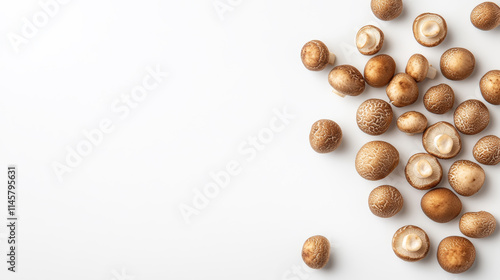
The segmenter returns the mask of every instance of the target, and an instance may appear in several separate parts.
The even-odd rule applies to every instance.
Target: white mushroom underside
[[[404,250],[400,250],[399,253],[402,255],[412,258],[417,258],[421,257],[428,248],[428,239],[426,238],[424,233],[420,230],[414,228],[410,228],[406,227],[401,233],[396,236],[393,242],[393,243],[397,245],[399,244]],[[410,251],[406,250],[403,246],[405,239],[408,235],[414,235],[420,239],[421,243],[420,247],[418,250],[414,251]]]
[[[453,127],[443,124],[433,128],[428,132],[427,137],[433,143],[427,143],[426,148],[431,153],[444,156],[457,154],[460,150],[460,142],[458,133],[454,129]],[[450,136],[453,141],[453,148],[449,153],[445,154],[441,153],[436,146],[434,142],[436,137],[443,134]]]
[[[373,28],[365,28],[361,30],[360,31],[356,39],[356,44],[358,49],[362,52],[370,52],[376,49],[376,48],[380,42],[381,38],[381,34],[380,33],[377,29]]]
[[[416,174],[414,176],[410,176],[411,184],[419,186],[424,186],[436,181],[439,181],[442,175],[440,171],[438,163],[436,159],[430,155],[424,154],[420,155],[409,163],[408,170],[416,171],[410,175]],[[419,174],[418,169],[423,169],[416,166],[421,162],[425,162],[426,168],[425,166],[425,170],[419,170],[423,173],[431,174],[427,177],[417,175]],[[432,170],[427,170],[428,167]]]
[[[419,34],[419,38],[423,43],[427,45],[431,45],[438,42],[443,36],[445,32],[444,23],[441,17],[434,15],[427,15],[420,19],[416,24],[416,30]]]

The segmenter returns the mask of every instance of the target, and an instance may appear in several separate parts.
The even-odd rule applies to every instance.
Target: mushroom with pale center
[[[395,254],[400,258],[406,261],[412,262],[420,260],[424,258],[428,253],[430,246],[430,242],[428,237],[425,231],[420,228],[416,226],[411,225],[407,225],[397,230],[393,237],[392,242],[392,247]]]
[[[411,156],[405,168],[405,175],[407,180],[410,185],[417,189],[421,190],[425,190],[430,189],[436,186],[440,183],[442,179],[443,173],[441,165],[437,159],[433,156],[429,154],[425,153],[418,153],[412,156]]]
[[[418,16],[414,21],[413,26],[413,30],[414,36],[418,43],[424,46],[429,47],[433,47],[438,45],[446,38],[447,32],[447,26],[446,22],[440,15],[431,13],[425,13]]]
[[[445,122],[439,122],[429,127],[424,133],[422,140],[424,148],[428,153],[436,157],[443,159],[447,159],[452,158],[460,152],[462,147],[460,135],[453,125],[449,123]]]
[[[358,32],[356,36],[356,45],[361,54],[366,55],[371,55],[375,54],[381,50],[384,40],[384,34],[379,28],[372,25],[368,25],[361,28]]]
[[[301,58],[302,62],[307,69],[313,71],[319,71],[325,69],[328,64],[334,64],[336,56],[328,50],[327,46],[322,42],[318,40],[313,40],[306,43],[303,47],[301,51]]]

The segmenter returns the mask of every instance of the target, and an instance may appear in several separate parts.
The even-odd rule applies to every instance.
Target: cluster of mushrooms
[[[461,103],[454,111],[454,124],[442,121],[429,126],[427,119],[421,112],[408,111],[397,118],[397,128],[408,135],[422,134],[422,143],[426,153],[419,153],[410,157],[405,168],[406,179],[413,188],[429,191],[421,198],[421,210],[432,220],[439,223],[445,223],[454,219],[461,213],[462,205],[460,198],[452,191],[446,188],[435,188],[443,179],[443,171],[439,159],[452,159],[463,149],[460,133],[467,135],[478,134],[486,128],[490,121],[489,111],[482,101],[472,99]],[[381,54],[373,57],[366,63],[363,74],[352,65],[338,65],[329,72],[328,80],[335,93],[342,97],[360,95],[365,89],[365,83],[376,88],[385,87],[389,102],[379,99],[367,99],[358,108],[356,118],[358,127],[365,133],[371,135],[380,135],[388,130],[394,116],[391,106],[402,107],[415,103],[419,94],[417,83],[427,78],[433,79],[438,72],[422,54],[410,56],[404,73],[395,73],[396,63],[390,55]],[[393,145],[383,141],[371,141],[362,146],[356,156],[355,167],[360,176],[371,181],[381,180],[389,175],[399,164],[399,153]],[[467,271],[475,261],[476,252],[473,244],[465,237],[451,236],[443,239],[438,246],[437,258],[440,265],[446,272],[459,273]],[[392,248],[397,256],[406,261],[417,261],[426,257],[430,246],[429,238],[424,230],[414,225],[408,225],[397,230],[392,239]],[[459,196],[470,196],[476,194],[482,187],[485,181],[485,172],[479,164],[467,160],[456,160],[448,171],[448,183]],[[415,18],[413,25],[413,34],[418,43],[426,47],[438,46],[447,36],[447,25],[445,19],[438,14],[424,13]],[[475,67],[475,57],[469,50],[462,48],[452,48],[441,54],[440,69],[443,76],[450,80],[463,80],[471,75]],[[342,130],[336,122],[325,118],[313,123],[309,137],[311,146],[317,153],[328,153],[337,149],[342,140]],[[376,216],[386,218],[396,215],[403,208],[403,197],[396,187],[384,185],[376,188],[370,193],[368,201],[371,212]],[[496,228],[496,221],[493,215],[485,211],[463,213],[459,223],[460,230],[466,237],[479,238],[490,236]],[[322,41],[314,40],[305,44],[301,52],[301,58],[306,69],[319,72],[335,62],[335,57]],[[444,114],[453,108],[455,99],[453,90],[448,84],[439,84],[428,89],[423,98],[424,107],[432,114]],[[303,245],[302,258],[310,268],[323,268],[329,260],[330,246],[328,239],[320,235],[309,238]],[[362,55],[376,55],[384,44],[384,33],[377,27],[369,25],[361,28],[356,35],[356,46]],[[480,139],[473,148],[473,155],[478,163],[486,165],[497,165],[500,161],[500,137],[489,135]],[[471,24],[482,30],[490,30],[500,25],[500,7],[490,1],[477,6],[471,13]],[[482,95],[487,102],[500,106],[500,70],[491,70],[482,77],[479,84]],[[385,21],[395,19],[401,14],[403,7],[402,0],[371,0],[371,9],[376,17]]]

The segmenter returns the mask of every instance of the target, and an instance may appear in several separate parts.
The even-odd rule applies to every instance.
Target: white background
[[[455,90],[457,103],[473,98],[482,100],[477,83],[486,71],[500,68],[500,29],[486,32],[474,28],[468,19],[471,11],[480,1],[406,1],[401,17],[388,23],[377,20],[371,12],[368,0],[350,1],[172,1],[149,0],[133,1],[69,1],[15,51],[8,34],[21,34],[25,17],[30,21],[42,8],[37,0],[13,1],[1,0],[0,5],[0,132],[0,161],[4,176],[0,195],[0,217],[6,216],[6,166],[15,163],[19,169],[19,224],[18,274],[9,273],[2,260],[0,275],[1,279],[137,279],[437,279],[492,279],[498,275],[499,234],[473,242],[477,251],[476,264],[462,275],[447,274],[439,266],[435,258],[438,242],[446,236],[459,235],[458,219],[444,225],[433,222],[422,213],[419,205],[423,192],[412,188],[403,177],[403,168],[410,155],[423,151],[420,135],[410,137],[398,131],[394,123],[387,133],[376,138],[360,132],[355,121],[356,108],[369,97],[387,99],[384,89],[368,88],[361,96],[341,98],[333,94],[327,80],[328,70],[313,73],[302,66],[299,55],[302,45],[312,39],[322,40],[337,56],[337,64],[351,64],[362,70],[369,57],[359,54],[354,47],[355,32],[365,24],[377,24],[386,34],[382,52],[394,56],[398,72],[403,72],[408,58],[415,53],[422,53],[437,67],[441,54],[450,47],[466,47],[474,53],[477,63],[476,71],[465,81],[453,82],[441,77],[420,83],[420,101],[406,108],[393,108],[396,116],[411,109],[423,112],[432,123],[442,120],[452,121],[452,112],[439,117],[424,110],[421,95],[430,87],[446,81]],[[401,161],[395,172],[385,179],[375,183],[362,179],[354,169],[354,156],[364,143],[377,139],[389,141],[400,151]],[[425,228],[432,242],[428,258],[416,263],[407,263],[395,257],[391,247],[392,234],[407,223]],[[113,121],[114,129],[60,181],[53,169],[54,162],[65,164],[66,150],[86,141],[82,131],[96,129],[104,118]],[[187,223],[178,208],[182,205],[193,206],[194,195],[212,181],[209,173],[222,171],[229,162],[238,161],[240,173]],[[446,40],[436,48],[425,48],[414,40],[411,27],[414,18],[425,11],[439,13],[447,20],[449,31]],[[317,154],[309,147],[308,136],[311,124],[322,117],[337,121],[345,133],[341,148],[330,154]],[[405,197],[404,209],[396,216],[387,220],[376,217],[368,210],[367,199],[371,189],[383,184],[395,185]],[[488,177],[482,191],[473,197],[461,197],[465,211],[486,210],[500,218],[499,167],[484,167]],[[112,104],[132,91],[156,66],[170,75],[124,118],[112,109]],[[323,270],[304,269],[300,253],[303,242],[316,233],[326,236],[332,243],[331,263]],[[268,131],[269,123],[284,107],[293,118],[251,157],[238,148],[250,149],[249,138]],[[481,136],[500,133],[500,111],[488,103],[492,120],[490,126],[478,136],[463,136],[463,150],[457,158],[472,159],[471,148]],[[3,217],[0,230],[0,259],[5,260],[7,231]],[[231,4],[232,9],[218,14],[213,3]],[[446,172],[453,160],[440,161]],[[440,187],[450,187],[444,179]]]

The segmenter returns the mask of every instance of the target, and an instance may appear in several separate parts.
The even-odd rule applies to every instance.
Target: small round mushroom
[[[460,200],[451,190],[443,188],[439,188],[428,191],[422,198],[421,201],[421,207],[424,213],[432,220],[439,223],[446,223],[452,220],[457,217],[460,213],[462,209],[462,204]]]
[[[477,212],[470,212],[466,213],[461,217],[459,225],[460,231],[465,235],[472,238],[482,238],[490,236],[495,231],[496,227],[496,221],[493,215],[488,212],[484,211]]]
[[[424,105],[427,110],[432,113],[439,114],[443,114],[447,112],[452,109],[455,101],[455,97],[453,89],[449,85],[445,84],[439,84],[439,85],[431,87],[425,94],[423,98]]]
[[[329,64],[334,64],[336,56],[332,53],[330,53],[326,45],[322,42],[318,40],[313,40],[306,43],[303,47],[301,51],[301,60],[304,65],[308,70],[317,71],[323,70]]]
[[[500,7],[496,4],[492,2],[483,2],[474,8],[470,15],[470,19],[473,25],[477,28],[483,30],[491,30],[495,28],[500,25]]]
[[[439,122],[426,129],[426,131],[424,132],[422,140],[424,148],[428,153],[438,158],[445,159],[449,159],[454,157],[460,152],[462,147],[461,138],[458,132],[453,125],[447,122]]]
[[[446,271],[450,273],[462,273],[468,270],[473,264],[475,260],[476,253],[474,245],[467,239],[463,237],[455,236],[451,236],[443,239],[438,246],[437,255],[438,262],[442,268]]]
[[[472,135],[477,134],[484,130],[488,125],[490,120],[489,111],[485,104],[478,100],[471,99],[463,102],[456,109],[454,115],[454,119],[455,127],[461,132],[468,135]]]
[[[302,258],[305,263],[311,268],[316,269],[320,269],[324,267],[328,262],[330,255],[330,243],[327,238],[320,235],[316,235],[311,237],[306,240],[303,246],[302,251]]]
[[[368,201],[370,210],[373,214],[379,217],[383,218],[387,218],[391,217],[395,215],[402,209],[403,205],[403,198],[401,194],[398,189],[392,186],[387,185],[383,185],[378,187],[371,191]]]
[[[413,78],[417,82],[422,82],[425,78],[434,79],[437,73],[437,69],[431,66],[428,61],[423,55],[419,54],[415,54],[410,57],[407,63],[405,72]]]
[[[364,77],[367,84],[373,87],[381,87],[385,86],[390,82],[394,75],[396,67],[396,64],[394,60],[391,56],[384,54],[375,56],[368,61],[365,66],[364,71]]]
[[[485,179],[485,173],[482,167],[475,163],[467,160],[457,160],[450,168],[448,174],[448,180],[452,188],[459,194],[463,196],[469,196],[473,195],[479,191],[482,187],[484,183]]]
[[[400,258],[405,261],[411,262],[418,261],[426,257],[429,251],[430,245],[429,237],[424,230],[416,226],[411,225],[407,225],[397,230],[393,237],[392,242],[392,247],[395,254]]]
[[[379,52],[383,45],[384,39],[384,34],[379,28],[372,25],[368,25],[363,27],[357,32],[356,39],[356,45],[360,53],[364,55],[371,55],[375,54]]]
[[[423,13],[417,17],[414,21],[413,26],[413,32],[414,36],[418,43],[424,46],[429,47],[433,47],[439,45],[446,38],[447,32],[447,26],[446,22],[440,15],[431,13]]]
[[[326,119],[322,119],[317,121],[312,125],[309,137],[310,145],[316,152],[321,153],[328,153],[333,151],[338,148],[341,143],[342,139],[342,131],[339,125],[335,122],[331,120]]]
[[[473,156],[479,163],[487,165],[497,165],[500,161],[500,138],[493,135],[489,135],[482,138],[477,142],[473,148]]]
[[[415,188],[421,190],[427,190],[433,188],[439,184],[442,180],[443,172],[441,165],[437,159],[433,156],[429,154],[423,153],[419,153],[410,157],[407,164],[405,168],[405,172],[406,178],[409,184]]]
[[[468,50],[464,48],[451,48],[444,52],[442,56],[441,55],[440,66],[442,74],[447,78],[451,80],[463,80],[470,76],[474,70],[475,66],[475,59],[473,54]]]
[[[428,125],[428,121],[426,117],[422,114],[418,112],[414,111],[410,111],[401,115],[397,120],[397,126],[399,130],[409,135],[413,135],[417,133],[421,133],[425,131]]]
[[[389,128],[393,118],[393,112],[391,107],[388,103],[383,100],[379,99],[369,99],[362,103],[359,107],[357,111],[356,120],[359,128],[364,132],[370,135],[380,135],[387,131]]]
[[[355,165],[358,174],[365,179],[374,181],[382,179],[388,176],[397,166],[399,162],[399,153],[395,147],[388,143],[383,141],[371,141],[364,145],[359,151],[356,156]]]
[[[392,20],[398,17],[401,13],[403,9],[403,4],[402,0],[372,0],[371,3],[371,9],[373,13],[377,18],[381,20],[388,21]]]
[[[482,77],[480,81],[480,88],[482,95],[486,101],[494,105],[500,105],[500,70],[491,70]]]
[[[356,96],[361,94],[365,89],[365,82],[361,73],[354,66],[348,65],[340,65],[333,68],[329,74],[328,79],[330,84],[333,88],[333,92],[339,96],[344,97],[347,95],[352,96]]]
[[[417,101],[419,93],[417,84],[413,78],[409,75],[405,73],[397,73],[393,78],[387,87],[386,90],[387,95],[391,101],[392,104],[397,107],[402,107],[410,105]]]

